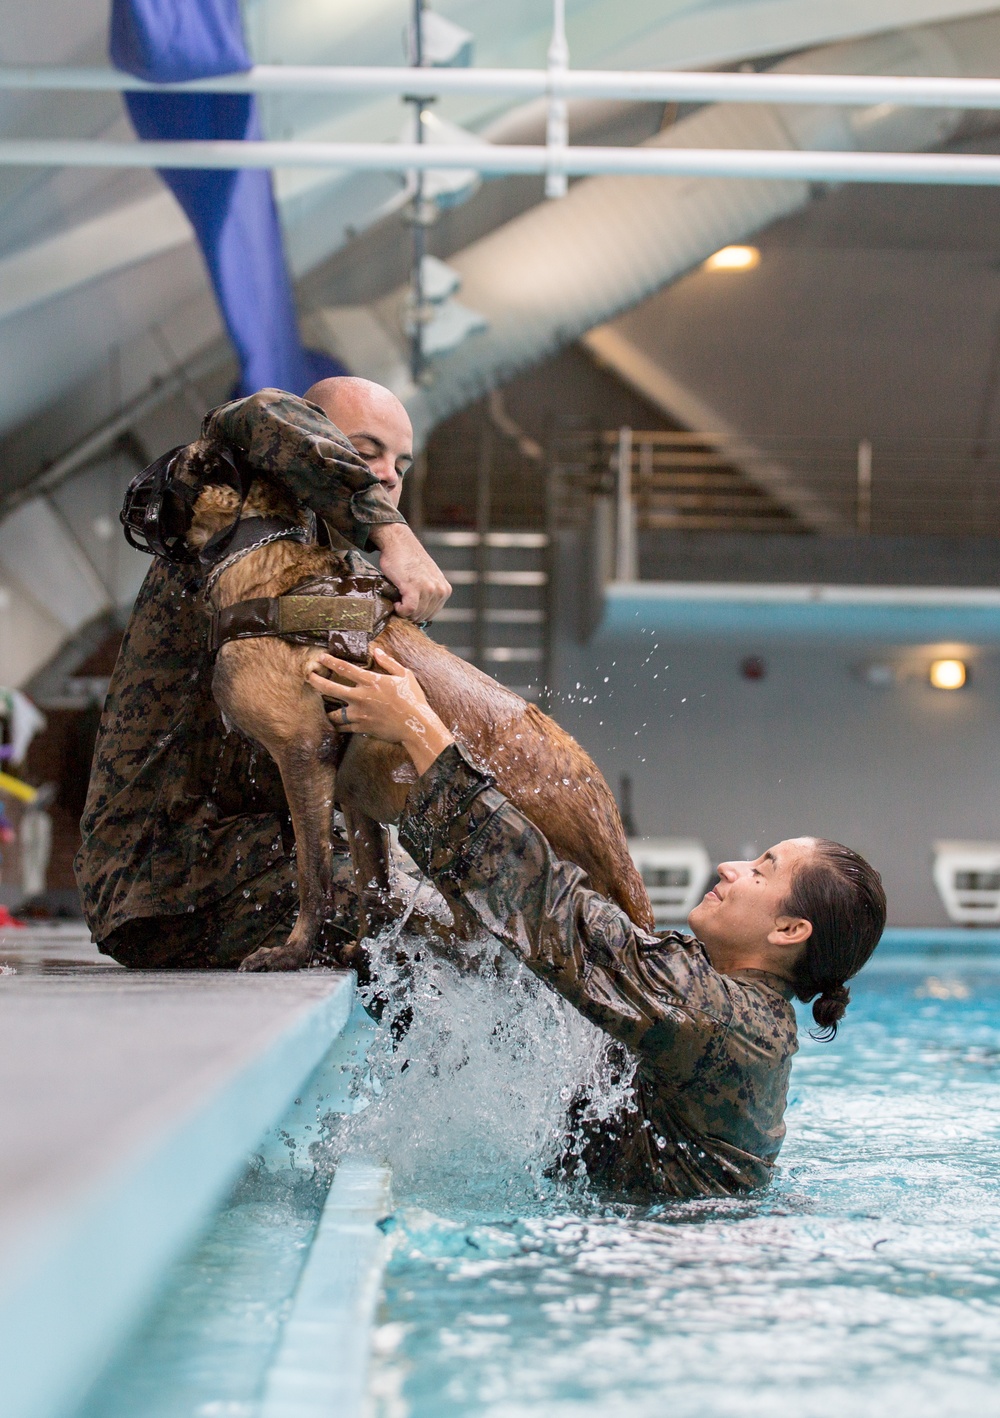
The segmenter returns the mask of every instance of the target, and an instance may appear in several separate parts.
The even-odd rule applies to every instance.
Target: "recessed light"
[[[934,688],[945,690],[956,690],[961,688],[967,683],[967,671],[965,663],[958,659],[941,659],[931,663],[929,670],[929,681]]]
[[[753,246],[731,245],[718,250],[704,262],[704,268],[709,271],[745,271],[753,269],[760,263],[760,251]]]

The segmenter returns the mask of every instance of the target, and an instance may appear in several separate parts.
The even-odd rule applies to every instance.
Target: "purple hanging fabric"
[[[160,172],[194,227],[228,331],[239,357],[242,372],[236,393],[247,394],[264,387],[278,387],[300,395],[319,378],[346,372],[335,360],[302,347],[269,172],[255,168],[235,171],[175,169]],[[175,82],[250,69],[252,63],[245,46],[238,0],[112,0],[110,54],[117,68],[154,82]],[[135,130],[142,139],[259,139],[260,133],[256,102],[252,95],[130,93],[124,96]]]

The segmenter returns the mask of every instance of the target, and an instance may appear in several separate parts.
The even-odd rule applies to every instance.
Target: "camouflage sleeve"
[[[721,978],[700,959],[637,928],[623,911],[588,887],[586,874],[576,865],[556,858],[543,834],[494,787],[491,781],[452,744],[413,786],[400,827],[400,839],[422,869],[449,895],[457,896],[471,909],[487,931],[510,947],[527,965],[595,1023],[635,1050],[669,1048],[671,1036],[710,1029],[730,1010]]]
[[[357,547],[364,548],[372,526],[405,521],[361,457],[320,408],[283,391],[268,389],[216,408],[204,418],[202,436],[241,449],[251,464],[279,480],[290,492]]]

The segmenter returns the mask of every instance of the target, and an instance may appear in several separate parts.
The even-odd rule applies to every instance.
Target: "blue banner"
[[[302,348],[269,171],[253,169],[235,171],[179,169],[160,172],[194,227],[226,325],[240,360],[239,396],[270,386],[301,395],[317,379],[347,371],[327,356]],[[238,0],[112,0],[110,56],[117,68],[153,82],[175,82],[250,69],[252,62],[245,46]],[[144,139],[259,139],[260,133],[256,101],[252,95],[128,93],[124,99],[137,134]]]

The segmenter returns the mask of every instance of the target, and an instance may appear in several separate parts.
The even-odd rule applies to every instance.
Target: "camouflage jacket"
[[[575,865],[557,859],[543,836],[454,745],[445,751],[411,790],[399,837],[416,861],[440,886],[459,895],[485,927],[588,1018],[627,1047],[635,1059],[634,1108],[595,1129],[583,1154],[591,1178],[610,1192],[679,1197],[722,1195],[754,1189],[767,1184],[785,1132],[783,1118],[792,1057],[797,1048],[796,1019],[785,980],[753,969],[723,975],[712,967],[704,948],[695,938],[674,931],[658,938],[636,927],[620,909],[588,888],[586,875]]]
[[[212,661],[207,649],[207,629],[198,570],[157,559],[149,570],[133,610],[110,685],[97,740],[75,867],[86,921],[99,941],[128,920],[199,910],[222,899],[291,850],[293,839],[280,778],[270,757],[225,728],[211,695]],[[274,477],[355,545],[363,548],[371,525],[403,521],[360,456],[318,407],[275,389],[212,410],[203,422],[203,436],[241,448],[252,465]]]

